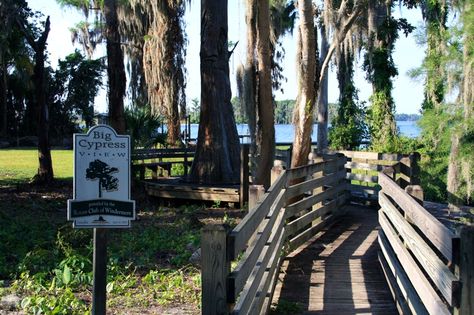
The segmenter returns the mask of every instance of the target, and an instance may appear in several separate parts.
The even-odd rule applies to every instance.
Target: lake
[[[294,129],[293,125],[283,124],[276,124],[275,127],[276,142],[293,142],[294,138]],[[401,134],[410,138],[416,138],[420,133],[420,128],[417,126],[416,121],[397,121],[397,126]],[[237,127],[238,134],[242,136],[249,134],[248,125],[246,124],[238,124]],[[191,124],[191,138],[196,140],[198,131],[198,124]],[[315,124],[313,128],[312,139],[313,142],[316,142],[317,138],[317,124]],[[244,138],[244,139],[240,141],[248,142],[248,138]],[[182,126],[182,130],[184,130],[184,126]]]

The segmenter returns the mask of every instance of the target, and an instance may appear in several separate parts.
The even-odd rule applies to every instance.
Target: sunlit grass
[[[0,150],[0,184],[5,185],[26,182],[30,181],[33,176],[37,173],[38,165],[38,152],[36,148],[20,149],[4,149]],[[54,175],[56,179],[71,179],[73,174],[73,150],[52,150],[53,168]]]

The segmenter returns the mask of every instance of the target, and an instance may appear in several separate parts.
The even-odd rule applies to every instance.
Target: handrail
[[[259,314],[269,309],[284,248],[292,249],[310,238],[342,214],[341,205],[345,204],[345,157],[339,154],[296,169],[283,171],[263,198],[231,232],[223,226],[206,226],[203,231],[202,242],[202,314]],[[301,203],[289,204],[295,195],[308,193],[314,196],[303,197],[305,208],[300,207]],[[293,184],[295,178],[308,178],[297,184]],[[234,260],[237,264],[233,270],[229,267]],[[332,184],[332,188],[324,190],[327,184]],[[294,209],[290,213],[287,209]]]
[[[445,226],[411,196],[395,181],[399,165],[395,165],[378,173],[380,185],[382,189],[379,194],[379,201],[381,208],[379,212],[379,220],[381,227],[379,234],[379,241],[382,251],[379,258],[388,282],[401,308],[417,314],[472,314],[474,305],[472,303],[473,273],[474,255],[472,251],[473,244],[468,244],[467,239],[473,240],[472,229],[464,230],[460,235],[468,233],[466,237],[460,237]],[[465,262],[460,261],[460,257],[467,258]],[[466,247],[472,249],[467,253]]]

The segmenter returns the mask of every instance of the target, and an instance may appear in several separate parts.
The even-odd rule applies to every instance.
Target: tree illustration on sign
[[[93,181],[95,180],[99,180],[99,198],[103,197],[102,196],[102,189],[109,191],[116,190],[118,187],[118,179],[110,174],[117,172],[119,168],[111,167],[106,163],[97,159],[89,163],[89,168],[86,169],[86,179]]]

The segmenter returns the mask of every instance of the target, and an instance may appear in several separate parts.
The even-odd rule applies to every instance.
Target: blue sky
[[[396,112],[401,113],[418,113],[423,99],[423,85],[410,79],[406,74],[409,69],[417,67],[421,64],[425,49],[416,45],[413,34],[407,38],[401,35],[395,46],[394,59],[400,74],[395,78],[393,95],[396,103]],[[51,30],[48,40],[48,49],[50,53],[50,59],[52,66],[56,66],[58,58],[63,58],[74,50],[69,32],[69,28],[82,19],[81,14],[74,10],[68,9],[62,9],[57,5],[56,0],[29,0],[29,4],[32,9],[41,11],[44,15],[51,15]],[[200,98],[199,51],[200,40],[199,36],[200,28],[200,1],[193,1],[186,15],[188,40],[187,59],[188,74],[187,79],[187,92],[188,104],[192,98]],[[245,12],[245,6],[242,0],[229,0],[229,40],[234,42],[240,41],[230,61],[230,72],[233,92],[235,96],[235,68],[245,60],[245,35],[246,29],[244,16]],[[286,57],[284,61],[284,74],[288,80],[283,86],[284,94],[276,93],[276,99],[295,99],[297,94],[295,56],[296,36],[286,36],[283,43],[286,51]],[[359,90],[359,100],[367,101],[371,93],[371,87],[365,80],[363,71],[359,67],[355,74],[356,85]],[[417,10],[401,10],[397,7],[394,11],[395,16],[407,18],[415,27],[421,23],[421,13]],[[335,75],[332,71],[329,75],[329,102],[336,102],[338,97],[338,90]],[[105,93],[103,91],[96,101],[96,110],[102,112],[106,111]]]

